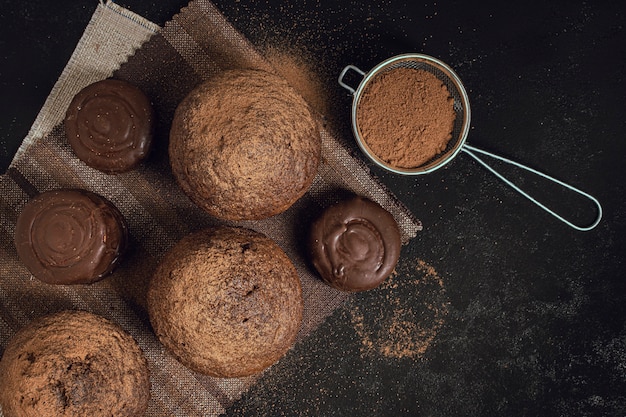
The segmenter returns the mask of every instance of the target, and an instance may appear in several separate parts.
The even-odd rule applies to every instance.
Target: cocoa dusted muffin
[[[118,325],[102,317],[84,311],[64,311],[37,319],[20,330],[9,342],[0,362],[0,404],[5,417],[51,417],[62,416],[91,417],[108,416],[125,417],[145,415],[150,395],[150,384],[148,366],[142,351],[133,338]]]
[[[126,222],[120,211],[106,198],[90,191],[79,189],[58,189],[44,192],[34,197],[23,207],[16,224],[14,239],[19,258],[37,279],[50,284],[88,284],[100,280],[116,268],[125,252],[128,244],[128,234]]]
[[[293,344],[301,323],[303,307],[302,291],[297,271],[288,257],[275,242],[260,233],[247,229],[222,226],[199,231],[185,237],[168,252],[158,267],[151,281],[148,293],[148,308],[150,319],[156,334],[165,347],[184,365],[195,371],[217,377],[241,377],[257,373],[279,360]]]
[[[173,172],[182,189],[194,202],[213,216],[228,220],[251,220],[265,218],[286,210],[307,191],[317,171],[321,152],[321,141],[318,127],[306,102],[283,78],[267,72],[256,70],[231,70],[223,72],[195,88],[179,105],[175,113],[170,133],[169,154]]]

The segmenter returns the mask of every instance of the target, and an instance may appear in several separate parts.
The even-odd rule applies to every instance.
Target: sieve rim
[[[471,112],[469,98],[462,82],[452,68],[440,60],[429,55],[417,53],[406,53],[391,57],[381,62],[365,73],[363,71],[363,78],[353,93],[353,98],[351,112],[351,125],[357,144],[361,150],[370,160],[383,169],[402,175],[420,175],[432,172],[444,166],[458,155],[466,141],[470,129]],[[415,168],[404,168],[396,167],[382,160],[371,150],[358,131],[357,110],[360,97],[368,83],[379,73],[384,69],[397,62],[405,60],[416,61],[434,67],[440,71],[452,81],[458,91],[462,109],[463,118],[459,138],[450,149],[436,156],[434,160]]]

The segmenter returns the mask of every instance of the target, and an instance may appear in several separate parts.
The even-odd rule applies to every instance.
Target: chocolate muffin
[[[223,72],[195,88],[179,105],[175,113],[170,133],[169,154],[173,173],[185,193],[197,204],[213,216],[228,220],[251,220],[265,218],[286,210],[307,191],[317,171],[321,150],[321,141],[318,127],[305,100],[280,76],[258,70],[232,70]]]
[[[65,311],[37,319],[19,331],[9,342],[0,362],[0,403],[5,417],[22,417],[31,416],[42,417],[71,416],[84,417],[113,416],[120,417],[145,415],[150,395],[150,384],[148,366],[142,351],[133,338],[118,325],[102,317],[83,311]]]
[[[312,224],[309,239],[309,255],[313,265],[323,280],[333,287],[341,290],[354,292],[368,290],[376,287],[392,273],[399,259],[401,244],[399,228],[393,216],[377,203],[360,196],[354,196],[330,207]]]
[[[152,144],[155,115],[149,99],[139,88],[125,81],[113,79],[106,79],[91,84],[82,89],[73,99],[66,113],[64,125],[68,140],[77,157],[91,167],[107,173],[118,173],[131,170],[147,157]]]
[[[19,258],[37,279],[50,284],[87,284],[95,282],[103,278],[117,266],[127,247],[128,235],[126,223],[123,216],[115,206],[105,198],[90,191],[78,189],[58,189],[44,192],[34,197],[23,207],[16,224],[14,239]]]
[[[185,237],[168,252],[158,267],[151,281],[148,293],[148,308],[150,319],[156,334],[165,347],[184,365],[195,371],[217,377],[241,377],[258,373],[281,358],[294,342],[302,320],[303,302],[300,282],[295,266],[275,242],[260,233],[245,228],[215,227],[197,232]]]

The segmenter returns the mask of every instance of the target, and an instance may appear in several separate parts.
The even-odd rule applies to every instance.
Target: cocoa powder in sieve
[[[376,156],[391,166],[398,168],[418,168],[446,149],[446,145],[450,141],[455,120],[454,101],[445,85],[433,73],[420,69],[400,67],[377,74],[364,88],[356,108],[356,123],[362,139]]]

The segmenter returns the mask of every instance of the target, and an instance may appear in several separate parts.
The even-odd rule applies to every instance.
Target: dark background
[[[336,76],[345,65],[354,64],[365,70],[396,53],[419,52],[435,56],[452,66],[466,85],[472,106],[472,125],[468,143],[522,162],[591,193],[603,203],[604,219],[597,228],[589,232],[574,231],[523,199],[463,154],[445,168],[427,176],[407,178],[373,170],[424,224],[424,231],[403,250],[403,262],[420,259],[433,266],[444,281],[450,309],[445,324],[427,352],[419,360],[361,356],[350,310],[372,311],[371,326],[385,313],[383,292],[376,290],[357,296],[299,345],[230,410],[231,415],[381,415],[463,416],[467,415],[626,416],[626,291],[624,266],[626,207],[624,194],[626,37],[624,7],[617,2],[552,1],[532,2],[495,2],[311,1],[289,2],[240,0],[214,2],[237,28],[258,45],[293,45],[313,60],[334,98],[331,112],[339,130],[349,137],[350,96],[336,85]],[[97,4],[96,0],[3,2],[0,10],[0,168],[3,173],[67,61]],[[500,165],[496,166],[577,223],[588,224],[595,216],[593,205],[546,183]],[[126,0],[117,3],[163,26],[186,2],[167,0],[157,2]],[[287,372],[296,367],[298,375]]]

